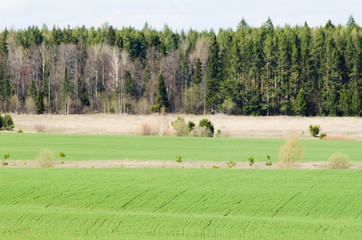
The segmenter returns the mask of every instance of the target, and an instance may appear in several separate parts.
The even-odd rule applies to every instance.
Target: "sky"
[[[329,19],[336,25],[340,24],[345,25],[350,15],[354,17],[357,24],[362,25],[362,0],[241,0],[113,0],[0,0],[0,29],[10,28],[21,29],[34,25],[41,27],[45,24],[50,28],[55,26],[65,27],[69,25],[75,27],[84,25],[88,27],[100,27],[106,22],[117,28],[132,26],[139,30],[146,24],[158,30],[162,30],[166,23],[173,30],[179,31],[193,29],[198,31],[223,28],[230,28],[235,29],[242,18],[250,25],[254,27],[259,27],[270,17],[275,26],[283,26],[287,24],[292,26],[303,25],[305,21],[312,27],[325,25]]]

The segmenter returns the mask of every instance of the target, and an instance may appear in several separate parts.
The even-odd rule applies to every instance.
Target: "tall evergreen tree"
[[[193,84],[199,85],[202,81],[202,64],[199,58],[198,57],[195,64],[195,68],[193,76]]]
[[[300,89],[293,106],[294,113],[297,115],[302,116],[307,116],[308,114],[308,110],[307,99],[306,95],[303,90],[304,89]]]
[[[29,94],[32,98],[34,100],[38,99],[37,98],[37,91],[34,79],[33,78],[29,89]]]
[[[212,112],[216,110],[216,108],[219,103],[219,90],[221,78],[220,73],[220,66],[219,47],[217,41],[216,36],[214,33],[209,52],[209,59],[207,68],[206,83],[207,91],[205,96],[205,100],[207,104]]]
[[[150,108],[151,112],[159,112],[164,107],[167,112],[169,105],[166,88],[163,77],[162,73],[160,73],[158,77],[157,84],[157,88],[158,92],[157,96],[155,100],[155,105]]]
[[[42,91],[38,91],[36,99],[36,113],[39,114],[43,114],[45,110],[43,98],[43,93]]]

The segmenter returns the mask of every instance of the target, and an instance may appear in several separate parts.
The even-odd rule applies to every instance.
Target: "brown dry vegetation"
[[[220,115],[194,116],[186,115],[123,115],[117,114],[109,115],[103,114],[81,115],[20,115],[12,114],[15,124],[15,130],[21,129],[25,132],[38,132],[38,126],[42,126],[42,132],[51,133],[90,134],[113,134],[136,135],[175,135],[175,132],[171,126],[171,122],[181,116],[187,121],[192,121],[197,124],[202,118],[208,118],[215,125],[215,131],[220,128],[223,136],[242,138],[286,138],[289,134],[291,130],[296,130],[301,139],[313,139],[309,133],[309,125],[320,125],[323,132],[327,133],[326,140],[362,140],[362,118],[356,117],[291,117],[283,116],[261,117],[236,116]]]

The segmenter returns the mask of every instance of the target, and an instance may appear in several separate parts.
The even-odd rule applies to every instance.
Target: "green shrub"
[[[213,168],[219,169],[218,168],[221,166],[214,165],[213,164]]]
[[[211,133],[209,137],[212,137],[214,134],[214,127],[212,123],[207,119],[203,119],[199,121],[199,126],[202,127],[206,127],[209,131],[210,129],[210,133]]]
[[[311,136],[316,137],[317,137],[318,133],[319,135],[320,130],[320,126],[318,125],[311,125],[310,124],[309,129]]]
[[[60,152],[59,154],[60,158],[62,158],[66,156],[64,153],[65,152]]]
[[[0,162],[3,163],[1,164],[5,166],[8,165],[8,162],[4,161]]]
[[[16,132],[19,133],[23,133],[23,130],[20,129]]]
[[[218,129],[215,135],[215,137],[220,138],[222,134],[220,129]]]
[[[5,114],[3,118],[2,116],[2,129],[10,131],[13,130],[14,126],[13,120],[11,116],[7,114]]]
[[[227,161],[227,167],[230,168],[234,168],[232,167],[236,166],[236,162],[232,160],[231,159],[228,163]]]
[[[195,126],[195,123],[191,121],[189,121],[188,124],[188,129],[190,133],[194,128]]]
[[[4,154],[3,157],[4,160],[8,159],[9,157],[10,159],[10,154]]]
[[[321,140],[327,136],[327,134],[325,133],[321,133],[319,137],[320,140],[321,138]]]
[[[248,158],[249,166],[253,166],[254,162],[254,157],[252,155]]]
[[[272,165],[272,161],[270,159],[270,155],[267,155],[266,167],[267,166],[271,166]]]
[[[182,117],[178,117],[175,121],[171,122],[172,127],[176,130],[176,135],[179,136],[188,136],[189,134],[189,130],[188,125]]]
[[[177,162],[181,163],[182,161],[182,160],[181,156],[176,156],[176,162]]]
[[[334,153],[329,157],[328,162],[328,168],[331,169],[345,169],[349,168],[351,164],[349,162],[348,156],[339,152],[335,153]]]

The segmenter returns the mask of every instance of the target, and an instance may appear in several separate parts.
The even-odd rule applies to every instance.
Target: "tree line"
[[[61,28],[54,26],[51,30],[45,25],[40,29],[36,26],[18,30],[3,30],[0,34],[0,108],[1,112],[67,114],[90,113],[131,113],[142,114],[160,111],[163,107],[169,112],[199,114],[223,112],[228,114],[247,115],[358,116],[362,115],[362,32],[360,27],[351,16],[345,26],[340,25],[336,26],[329,20],[325,26],[311,28],[307,25],[275,27],[269,18],[261,27],[250,27],[243,18],[235,31],[231,29],[220,29],[217,34],[212,30],[206,31],[172,31],[167,25],[159,32],[146,24],[140,31],[132,27],[115,28],[107,23],[98,28],[91,27]]]

